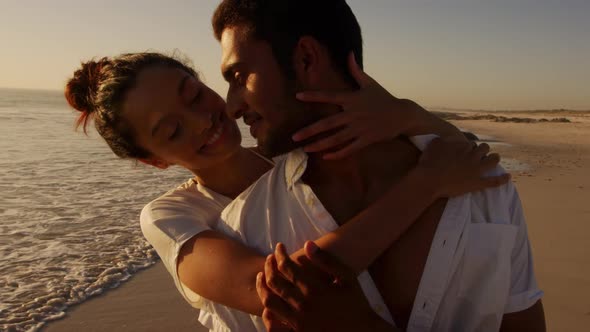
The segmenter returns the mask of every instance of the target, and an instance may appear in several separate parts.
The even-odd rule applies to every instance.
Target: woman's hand
[[[293,141],[302,141],[323,133],[335,131],[332,135],[318,140],[304,147],[306,152],[322,152],[331,151],[324,155],[324,159],[340,159],[374,143],[393,139],[403,134],[408,134],[414,124],[427,116],[428,112],[415,103],[409,100],[396,98],[362,70],[357,64],[353,52],[349,57],[349,71],[360,87],[358,91],[346,92],[303,92],[296,95],[298,99],[305,102],[325,103],[339,105],[344,111],[319,121],[297,132],[293,137]]]
[[[451,197],[499,186],[508,182],[511,178],[510,174],[504,174],[497,176],[485,176],[498,166],[501,157],[497,154],[489,154],[490,150],[489,145],[484,143],[479,145],[455,138],[450,136],[449,138],[435,138],[423,152],[416,168],[432,183],[439,197]]]
[[[306,262],[302,265],[296,263],[289,258],[283,245],[279,243],[276,248],[274,255],[269,256],[265,265],[265,271],[258,275],[256,285],[259,296],[265,307],[262,318],[269,331],[339,331],[358,331],[362,330],[383,331],[394,331],[393,327],[389,325],[375,314],[368,303],[359,285],[354,272],[310,241],[305,244],[305,254]]]

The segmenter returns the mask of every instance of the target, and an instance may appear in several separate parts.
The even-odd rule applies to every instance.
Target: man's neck
[[[420,152],[410,143],[403,139],[397,139],[391,141],[373,145],[343,160],[333,161],[323,160],[320,154],[310,154],[307,168],[302,180],[311,187],[325,207],[339,223],[345,222],[383,195],[387,189],[407,173],[415,165]]]
[[[359,190],[371,186],[372,183],[397,174],[403,174],[413,167],[417,159],[418,153],[417,149],[404,139],[397,139],[391,141],[375,144],[360,151],[346,158],[339,160],[324,160],[321,153],[317,153],[309,154],[308,164],[306,169],[305,178],[313,182],[313,179],[320,177],[328,179],[321,182],[327,182],[333,179],[341,181],[344,179],[352,186]]]

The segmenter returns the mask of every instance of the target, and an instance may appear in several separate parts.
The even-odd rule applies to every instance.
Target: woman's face
[[[123,115],[133,128],[136,143],[151,153],[153,157],[141,161],[163,168],[174,164],[182,166],[193,171],[213,167],[231,155],[240,146],[241,136],[236,121],[228,117],[225,111],[225,102],[220,96],[192,75],[181,69],[162,67],[147,68],[139,73],[135,87],[127,93],[123,106]]]

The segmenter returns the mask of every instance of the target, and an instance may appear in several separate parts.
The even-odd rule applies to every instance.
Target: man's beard
[[[292,140],[292,136],[298,131],[311,124],[316,122],[322,118],[321,112],[317,112],[311,109],[304,104],[297,101],[293,101],[282,105],[276,112],[284,112],[283,121],[269,130],[265,140],[259,143],[259,147],[266,156],[273,157],[287,153],[304,145],[305,142],[296,142]]]

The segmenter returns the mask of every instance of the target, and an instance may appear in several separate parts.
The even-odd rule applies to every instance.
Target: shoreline
[[[587,257],[590,247],[585,235],[590,233],[590,174],[586,170],[590,169],[590,114],[572,118],[572,123],[501,123],[483,120],[463,120],[451,121],[457,126],[483,137],[490,136],[504,144],[493,144],[492,149],[506,159],[512,159],[530,166],[530,169],[512,171],[513,179],[519,191],[525,212],[534,258],[537,281],[545,294],[543,298],[548,331],[579,331],[590,325],[590,261]],[[192,308],[181,298],[163,264],[159,262],[154,266],[141,271],[119,287],[68,309],[65,318],[47,323],[41,330],[49,332],[86,330],[85,332],[110,330],[119,331],[208,331],[197,322],[198,311]]]
[[[198,310],[190,306],[182,297],[175,287],[172,279],[161,261],[136,273],[128,280],[116,288],[108,290],[79,304],[66,309],[66,314],[63,318],[46,323],[39,331],[44,332],[75,332],[82,331],[87,332],[118,331],[163,331],[186,332],[204,332],[209,330],[199,323],[197,319],[199,314]]]

